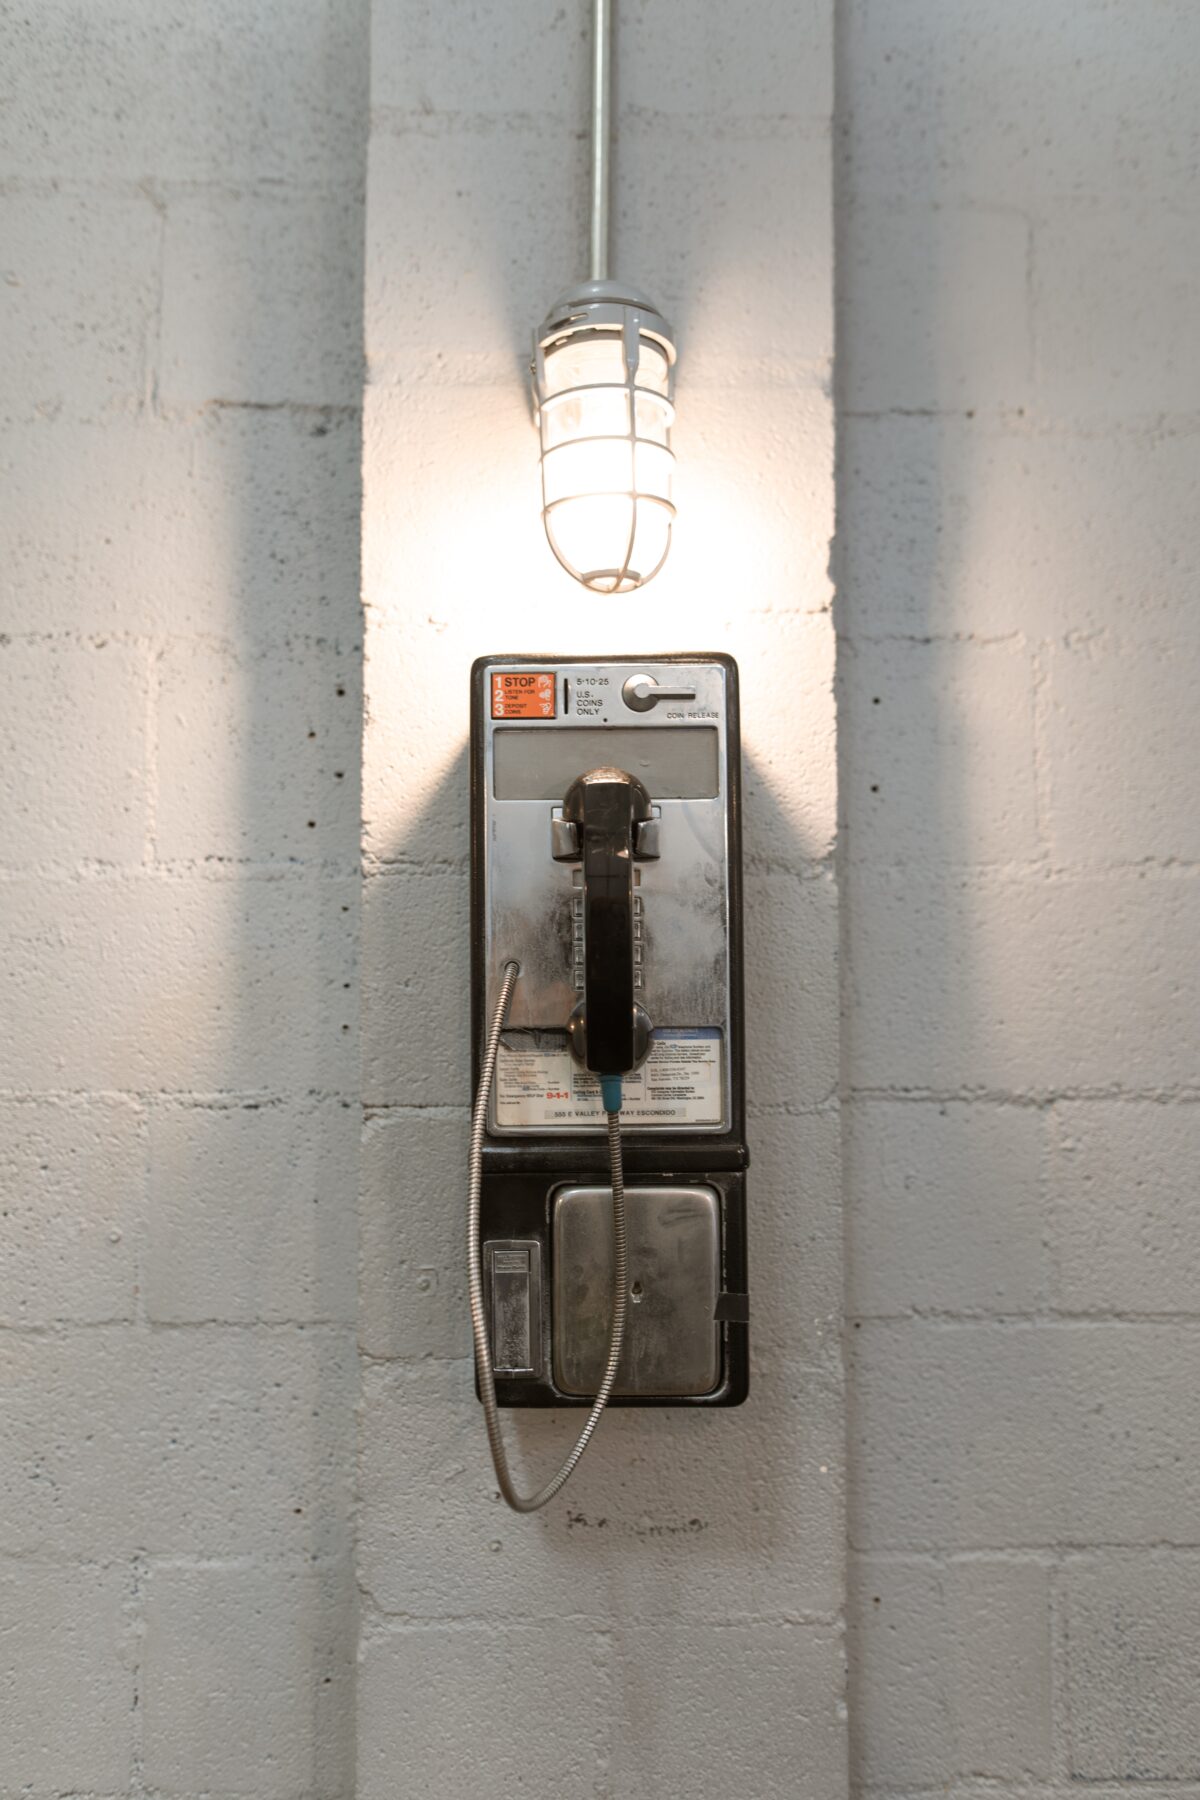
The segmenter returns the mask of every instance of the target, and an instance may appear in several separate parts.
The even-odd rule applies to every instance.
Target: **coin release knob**
[[[648,712],[661,700],[690,700],[695,698],[695,689],[660,686],[650,674],[640,673],[629,677],[622,686],[622,697],[627,707],[638,712]]]

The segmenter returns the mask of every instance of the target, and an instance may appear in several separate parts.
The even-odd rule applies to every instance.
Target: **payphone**
[[[722,653],[649,657],[484,656],[472,668],[472,1013],[476,1099],[471,1127],[469,1269],[477,1380],[502,1492],[518,1510],[532,1510],[557,1492],[582,1454],[604,1405],[716,1407],[740,1404],[748,1390],[739,716],[736,663]],[[557,1475],[532,1497],[516,1493],[503,1458],[497,1408],[589,1407],[577,1445]]]

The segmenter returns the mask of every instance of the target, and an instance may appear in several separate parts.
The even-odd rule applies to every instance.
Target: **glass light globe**
[[[617,282],[592,282],[557,305],[536,336],[533,371],[540,438],[544,521],[551,548],[566,570],[591,590],[607,593],[631,591],[650,579],[661,567],[669,548],[674,509],[671,489],[674,458],[670,449],[672,368],[675,354],[667,326],[654,308]]]

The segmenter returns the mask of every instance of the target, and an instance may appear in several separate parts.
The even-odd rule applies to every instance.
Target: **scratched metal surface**
[[[661,810],[660,859],[637,863],[644,933],[644,986],[638,996],[657,1028],[719,1027],[723,1034],[725,1117],[715,1125],[688,1130],[728,1130],[729,1077],[728,842],[725,796],[726,722],[725,672],[720,664],[657,663],[649,659],[636,663],[574,664],[567,671],[574,690],[589,678],[606,681],[602,712],[586,721],[655,730],[672,723],[713,724],[718,731],[721,792],[713,799],[679,800],[653,792],[651,798]],[[572,980],[572,898],[577,866],[553,861],[551,854],[552,801],[495,800],[492,739],[505,723],[486,721],[487,852],[483,903],[488,941],[486,1012],[490,1016],[504,963],[515,956],[522,968],[508,1016],[512,1029],[562,1030],[579,997]],[[627,675],[648,673],[663,685],[695,687],[695,701],[666,703],[648,715],[625,708],[620,691]],[[575,767],[569,742],[573,715],[561,716],[561,678],[558,719],[537,724],[561,758],[562,793],[583,769]],[[496,1135],[521,1135],[534,1128],[499,1128]],[[577,1124],[535,1129],[577,1131]],[[635,1130],[669,1130],[673,1127],[637,1126]]]

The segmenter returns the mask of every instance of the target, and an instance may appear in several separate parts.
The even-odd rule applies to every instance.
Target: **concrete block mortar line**
[[[80,648],[101,648],[113,644],[152,651],[160,640],[148,633],[114,631],[38,630],[16,631],[9,629],[0,635],[0,643],[47,646],[70,645]]]
[[[1024,296],[1028,335],[1029,365],[1027,372],[1035,393],[1037,373],[1039,368],[1039,309],[1037,303],[1036,258],[1036,240],[1039,222],[1032,210],[1026,217],[1026,234],[1024,280],[1025,292]]]
[[[30,1089],[0,1088],[0,1103],[126,1103],[151,1109],[156,1107],[207,1110],[231,1110],[239,1108],[273,1108],[303,1103],[339,1102],[345,1107],[357,1103],[357,1096],[338,1089],[300,1089],[289,1091],[258,1089],[239,1089],[204,1091],[129,1088],[121,1089],[88,1087],[77,1089]]]
[[[1030,646],[1032,678],[1032,695],[1034,827],[1042,864],[1049,868],[1052,856],[1050,823],[1051,807],[1050,769],[1051,759],[1047,742],[1047,710],[1049,702],[1049,669],[1045,643],[1035,643]]]
[[[750,604],[745,607],[743,616],[752,619],[766,619],[821,618],[831,616],[833,611],[833,599],[830,593],[816,603],[791,605],[775,603],[757,606]]]
[[[357,621],[349,636],[289,630],[282,632],[253,633],[247,632],[226,633],[197,631],[186,633],[176,632],[162,640],[164,646],[198,647],[262,657],[297,650],[305,652],[324,651],[351,659],[360,657],[363,649],[361,633]],[[358,679],[352,669],[346,680]]]
[[[176,1320],[151,1317],[140,1310],[133,1316],[101,1320],[80,1320],[71,1318],[34,1324],[0,1324],[0,1340],[63,1339],[135,1332],[144,1336],[176,1336],[207,1333],[223,1339],[234,1333],[242,1337],[254,1334],[274,1338],[302,1334],[323,1335],[331,1339],[354,1340],[355,1328],[351,1322],[333,1317],[254,1319],[229,1319],[221,1317]]]
[[[437,140],[460,134],[479,137],[506,138],[551,135],[582,150],[588,140],[587,129],[579,124],[578,112],[560,113],[552,109],[496,112],[398,107],[377,102],[370,108],[369,123],[371,134],[391,138],[411,136]]]
[[[261,1569],[319,1574],[341,1574],[347,1570],[347,1553],[327,1553],[319,1551],[274,1553],[269,1550],[231,1554],[203,1554],[151,1553],[144,1558],[150,1572],[193,1572],[216,1571],[233,1573]]]
[[[200,859],[157,861],[144,864],[126,864],[87,860],[70,864],[44,863],[17,866],[0,864],[0,883],[45,881],[65,885],[82,885],[90,882],[132,885],[143,880],[170,882],[210,881],[215,884],[243,881],[264,882],[284,881],[303,887],[318,882],[341,884],[356,879],[360,871],[357,859],[343,863],[329,859],[302,860],[294,857],[268,862],[247,860],[224,856],[213,856]]]
[[[749,1119],[791,1118],[826,1118],[840,1114],[842,1103],[838,1090],[834,1087],[808,1104],[783,1101],[766,1103],[749,1100],[747,1104],[747,1115]]]
[[[1194,1542],[1175,1542],[1163,1540],[1149,1540],[1135,1544],[1108,1544],[1097,1542],[1064,1547],[1059,1555],[1064,1568],[1101,1559],[1109,1563],[1120,1564],[1124,1562],[1140,1564],[1162,1560],[1172,1565],[1180,1558],[1200,1556],[1200,1539]]]
[[[1200,1099],[1200,1089],[1187,1083],[1174,1087],[1082,1086],[1023,1091],[970,1087],[951,1089],[912,1087],[850,1086],[844,1094],[844,1103],[848,1109],[860,1101],[882,1100],[920,1104],[974,1104],[998,1106],[1029,1107],[1046,1110],[1061,1102],[1084,1102],[1191,1104]]]
[[[856,628],[852,630],[839,629],[835,636],[840,651],[843,646],[852,650],[857,645],[873,645],[908,644],[922,647],[943,644],[970,644],[981,648],[998,647],[1026,647],[1029,641],[1026,634],[1020,629],[992,632],[971,630],[914,632],[879,630],[867,630]]]
[[[444,1630],[487,1630],[502,1638],[512,1626],[532,1630],[546,1625],[546,1612],[520,1612],[510,1608],[446,1614],[422,1614],[392,1611],[385,1608],[359,1579],[360,1654],[380,1640]],[[845,1635],[845,1619],[841,1611],[827,1613],[761,1612],[658,1612],[657,1622],[680,1622],[709,1631],[753,1629],[811,1631]],[[615,1636],[622,1628],[606,1615],[588,1610],[575,1612],[555,1609],[552,1616],[556,1625],[573,1625]],[[627,1627],[635,1631],[643,1627],[640,1622]]]
[[[364,1139],[376,1128],[389,1120],[411,1114],[418,1114],[426,1117],[443,1118],[468,1125],[471,1117],[471,1106],[464,1104],[372,1102],[362,1108]]]
[[[313,1111],[328,1103],[338,1103],[345,1110],[357,1105],[357,1095],[337,1089],[306,1088],[293,1090],[262,1089],[224,1090],[212,1092],[156,1090],[137,1096],[148,1107],[161,1107],[163,1111],[180,1110],[219,1111],[251,1110],[274,1111],[302,1108]]]
[[[154,178],[144,185],[168,208],[173,198],[207,198],[230,200],[283,197],[328,199],[361,206],[365,197],[364,183],[360,177],[329,181],[309,178],[296,179],[283,174],[227,181],[216,178]]]
[[[1189,437],[1200,433],[1200,414],[1191,408],[1168,412],[1158,409],[1144,413],[1094,417],[1086,415],[1041,415],[1029,407],[989,407],[977,405],[967,408],[919,406],[915,407],[839,408],[840,419],[868,423],[902,419],[927,420],[934,423],[973,422],[992,431],[999,425],[1003,434],[1017,438],[1059,438],[1067,441],[1084,440]]]
[[[71,1317],[47,1320],[34,1324],[0,1322],[0,1341],[17,1340],[65,1339],[83,1333],[95,1333],[123,1328],[149,1335],[177,1334],[191,1330],[249,1333],[254,1332],[326,1332],[354,1339],[355,1326],[347,1321],[331,1316],[299,1317],[249,1320],[223,1317],[177,1320],[157,1318],[145,1312],[140,1283],[134,1315],[115,1315],[111,1318],[82,1320]]]
[[[191,405],[158,402],[154,417],[164,423],[185,423],[197,421],[212,413],[282,414],[300,420],[353,420],[362,417],[361,404],[343,402],[284,400],[258,400],[212,396]]]
[[[17,631],[10,629],[0,633],[0,644],[44,645],[51,648],[60,645],[100,649],[112,644],[144,649],[150,653],[161,653],[170,647],[200,647],[249,655],[265,655],[297,649],[304,651],[325,651],[352,656],[360,654],[363,646],[357,631],[350,641],[338,636],[290,631],[283,633],[220,633],[207,631],[175,632],[166,635],[135,631],[58,629]]]
[[[914,1309],[888,1314],[859,1313],[854,1316],[861,1324],[910,1323],[936,1330],[975,1326],[1008,1330],[1076,1328],[1117,1328],[1129,1325],[1178,1328],[1200,1328],[1200,1315],[1195,1312],[1152,1312],[1109,1309],[1101,1311],[1065,1310],[1047,1306],[1037,1310],[1023,1313],[950,1310]]]
[[[154,1552],[138,1550],[135,1559],[147,1572],[168,1571],[201,1572],[207,1570],[230,1572],[260,1568],[338,1573],[346,1569],[345,1553],[255,1551],[224,1553],[204,1553]],[[0,1574],[7,1567],[41,1568],[63,1571],[88,1569],[100,1571],[126,1570],[131,1566],[128,1555],[59,1554],[44,1550],[17,1551],[0,1548]]]
[[[1037,1128],[1037,1191],[1040,1220],[1039,1281],[1043,1310],[1049,1314],[1060,1308],[1062,1301],[1062,1272],[1061,1249],[1057,1228],[1057,1215],[1054,1198],[1054,1145],[1056,1104],[1052,1103],[1040,1111]]]
[[[150,417],[156,416],[161,385],[163,323],[166,287],[166,272],[168,216],[165,198],[153,184],[148,181],[139,185],[153,206],[157,215],[158,233],[155,273],[156,287],[154,304],[146,341],[147,364],[143,389],[143,408]]]
[[[989,882],[1004,883],[1039,880],[1057,882],[1117,875],[1166,880],[1187,880],[1200,876],[1200,862],[1175,856],[1113,857],[1054,863],[1047,859],[990,861],[983,859],[959,862],[948,859],[939,863],[938,872],[943,884],[954,883],[977,891]],[[848,848],[842,866],[878,878],[928,877],[929,863],[923,856],[897,857],[885,861],[873,856],[868,848],[860,853]]]
[[[744,857],[744,869],[747,874],[757,876],[769,876],[780,874],[792,877],[801,883],[820,882],[836,884],[837,872],[836,852],[817,857],[782,858],[749,851]]]
[[[1131,1780],[1117,1783],[1104,1779],[1095,1781],[1077,1777],[1066,1779],[1051,1778],[1048,1782],[967,1777],[921,1787],[873,1783],[863,1783],[856,1792],[860,1800],[1078,1800],[1081,1795],[1088,1800],[1166,1800],[1200,1800],[1200,1786],[1193,1782],[1156,1779],[1147,1781]]]
[[[1147,1557],[1173,1558],[1200,1553],[1200,1541],[1134,1541],[1099,1539],[1082,1542],[1059,1540],[981,1547],[947,1551],[944,1545],[916,1541],[899,1544],[865,1545],[852,1538],[848,1540],[848,1552],[852,1560],[920,1566],[937,1562],[1004,1561],[1060,1568],[1099,1557],[1130,1560]]]
[[[8,1788],[0,1791],[4,1800],[30,1800],[248,1800],[245,1791],[208,1787],[194,1794],[147,1784],[143,1778],[125,1785],[119,1793],[88,1788],[41,1788],[24,1784],[19,1790]],[[288,1795],[288,1800],[358,1800],[353,1790],[323,1790],[295,1790]]]
[[[106,176],[98,178],[62,174],[34,176],[0,172],[0,196],[54,199],[59,196],[85,199],[101,195],[126,199],[144,197],[161,213],[173,197],[211,196],[230,199],[287,194],[362,202],[364,191],[360,177],[338,181],[295,179],[284,175],[225,181],[214,178],[161,177],[151,173],[139,176]]]
[[[799,141],[827,144],[832,143],[833,127],[829,112],[770,111],[757,113],[719,113],[703,108],[692,111],[668,111],[644,105],[627,105],[621,108],[618,130],[621,123],[642,128],[653,134],[675,132],[686,140],[699,137],[707,141],[755,142],[780,136]]]
[[[1001,1545],[994,1547],[978,1546],[947,1549],[944,1544],[936,1548],[855,1548],[853,1555],[863,1561],[920,1565],[936,1561],[951,1564],[1000,1561],[1019,1563],[1035,1562],[1047,1568],[1060,1567],[1097,1560],[1136,1562],[1183,1557],[1200,1556],[1200,1542],[1180,1542],[1164,1540],[1146,1540],[1135,1543],[1111,1544],[1096,1540],[1080,1543],[1056,1541],[1024,1546]]]
[[[144,1099],[154,1099],[154,1095],[145,1096],[131,1091],[111,1089],[105,1090],[90,1087],[82,1089],[7,1089],[0,1087],[0,1104],[39,1106],[43,1104],[71,1106],[107,1105],[128,1107],[136,1117]]]
[[[392,873],[420,874],[432,871],[453,871],[468,874],[470,865],[468,857],[424,857],[414,854],[400,854],[384,856],[365,850],[362,854],[362,871],[365,879],[385,879]]]
[[[439,879],[448,873],[466,876],[471,868],[469,854],[420,857],[406,854],[383,858],[365,850],[360,861],[364,880],[376,879],[382,882],[404,875]]]
[[[1070,1780],[1070,1737],[1068,1665],[1068,1647],[1066,1623],[1066,1599],[1060,1576],[1062,1560],[1060,1556],[1051,1568],[1048,1577],[1048,1596],[1050,1639],[1050,1767],[1055,1777],[1064,1781]]]
[[[941,1546],[936,1548],[887,1548],[871,1549],[851,1548],[851,1560],[857,1564],[919,1568],[936,1566],[946,1568],[968,1564],[1011,1563],[1018,1566],[1025,1566],[1031,1563],[1047,1569],[1057,1566],[1064,1559],[1064,1552],[1051,1546],[1020,1548],[1005,1547],[989,1548],[951,1549]]]
[[[1039,881],[1050,883],[1082,879],[1097,875],[1132,875],[1153,879],[1189,880],[1200,876],[1200,862],[1175,856],[1147,856],[1135,858],[1111,858],[1098,863],[1090,861],[1053,862],[1038,860],[977,861],[957,862],[948,860],[939,864],[939,873],[945,881],[953,882],[965,889],[980,889],[989,883],[1004,884]],[[911,876],[915,870],[927,875],[928,864],[918,859],[893,859],[885,862],[851,854],[845,865],[883,880]]]
[[[162,664],[166,645],[158,640],[149,651],[147,668],[145,741],[146,751],[146,799],[145,836],[142,863],[144,868],[152,868],[158,865],[158,824],[160,779],[159,766],[159,721],[162,696]]]
[[[144,1650],[146,1635],[146,1618],[145,1607],[148,1566],[146,1557],[140,1553],[134,1555],[130,1563],[127,1617],[131,1650],[133,1689],[130,1719],[130,1800],[145,1794],[145,1759]]]
[[[667,111],[645,106],[624,105],[614,120],[615,131],[635,130],[680,143],[721,141],[754,144],[780,139],[817,144],[830,142],[831,124],[827,113],[805,115],[788,112],[724,115],[709,110]],[[436,140],[459,135],[499,139],[552,134],[581,148],[588,142],[588,131],[580,125],[576,109],[564,114],[551,109],[494,112],[460,109],[403,107],[375,102],[369,114],[370,131],[392,139],[413,136]]]

